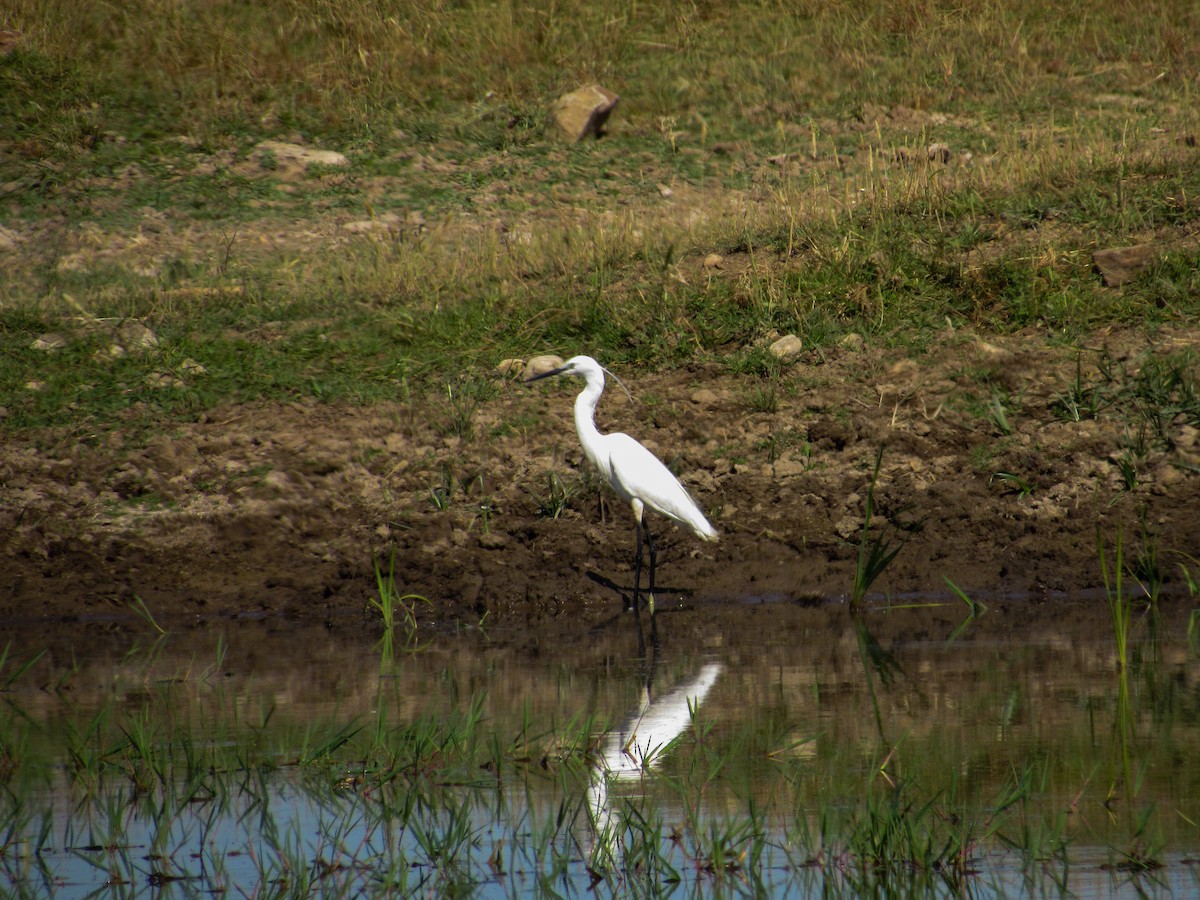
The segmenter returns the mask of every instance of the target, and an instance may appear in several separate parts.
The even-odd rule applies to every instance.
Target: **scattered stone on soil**
[[[128,353],[136,353],[150,350],[158,346],[159,342],[156,333],[144,324],[133,320],[125,320],[116,328],[115,339],[116,343]]]
[[[6,56],[11,54],[25,42],[25,36],[22,31],[8,28],[0,29],[0,56]]]
[[[502,378],[514,378],[519,376],[525,371],[526,365],[524,360],[519,358],[509,358],[501,361],[494,370],[496,375]]]
[[[398,231],[402,228],[402,220],[397,214],[389,212],[380,214],[370,219],[349,221],[341,226],[342,230],[352,234],[390,233]]]
[[[526,363],[524,368],[523,377],[527,379],[549,372],[562,366],[564,361],[561,357],[553,355],[543,355],[530,358]]]
[[[68,344],[67,338],[58,333],[47,333],[40,336],[33,341],[30,346],[32,349],[44,352],[55,352],[65,348]]]
[[[769,352],[776,358],[786,362],[796,358],[803,352],[803,344],[800,338],[793,334],[788,334],[773,342],[769,348]]]
[[[611,91],[597,84],[592,84],[562,96],[553,104],[553,112],[557,123],[563,134],[571,141],[577,142],[589,136],[599,137],[607,120],[619,102],[619,96]]]
[[[0,225],[0,250],[16,250],[23,239],[17,232]]]
[[[1010,359],[1013,355],[1011,351],[999,346],[977,338],[975,344],[977,350],[984,356],[994,359]]]
[[[1154,245],[1143,244],[1125,247],[1097,250],[1092,255],[1094,265],[1101,274],[1106,287],[1118,287],[1126,283],[1150,265],[1155,260],[1156,252]]]
[[[926,149],[926,155],[930,161],[948,164],[952,157],[952,152],[949,146],[943,143],[932,143]]]
[[[303,147],[297,144],[279,141],[270,140],[259,143],[254,150],[261,163],[272,159],[275,164],[288,168],[305,169],[311,165],[316,164],[338,167],[348,165],[349,159],[340,152]]]
[[[503,388],[478,407],[471,439],[447,438],[442,393],[362,407],[309,402],[220,406],[152,435],[119,429],[82,436],[78,428],[7,430],[0,458],[0,620],[35,624],[121,615],[139,597],[159,620],[206,624],[254,612],[288,624],[355,621],[374,628],[368,602],[376,588],[374,568],[394,560],[397,589],[429,598],[428,617],[438,623],[473,622],[486,611],[490,622],[535,628],[542,641],[575,635],[620,616],[632,578],[629,524],[611,493],[601,489],[577,443],[570,401],[548,403],[541,392]],[[876,525],[904,544],[875,587],[880,596],[914,592],[944,598],[946,577],[975,597],[1024,597],[1031,607],[1103,585],[1095,550],[1097,529],[1110,538],[1147,524],[1163,559],[1200,546],[1200,435],[1194,422],[1173,419],[1139,465],[1137,483],[1126,486],[1119,467],[1130,420],[1114,407],[1095,419],[1065,422],[1053,403],[1076,380],[1079,351],[1031,337],[1004,338],[1007,354],[988,359],[986,384],[962,375],[978,365],[979,343],[957,331],[915,360],[896,347],[867,346],[857,353],[835,351],[790,368],[773,413],[745,403],[745,380],[718,357],[669,372],[618,372],[645,403],[631,403],[614,391],[599,405],[599,425],[656,446],[723,536],[719,544],[702,546],[672,524],[655,517],[660,609],[700,608],[717,600],[844,599],[851,586],[873,463],[884,448],[873,512]],[[1179,327],[1152,336],[1140,328],[1106,332],[1104,353],[1133,364],[1166,346],[1194,346],[1200,333]],[[999,384],[1022,403],[1006,436],[978,408]],[[156,379],[167,385],[192,375],[164,364]],[[1083,379],[1100,378],[1096,354],[1084,353]],[[1180,590],[1180,571],[1165,571],[1164,596]],[[996,473],[1012,473],[1030,488],[1022,491]],[[552,356],[535,368],[556,368],[562,361]]]
[[[721,268],[724,261],[724,257],[717,253],[710,253],[703,259],[703,266],[710,269],[717,268]]]

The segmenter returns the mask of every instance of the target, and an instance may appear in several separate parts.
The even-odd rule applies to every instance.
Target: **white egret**
[[[586,384],[574,403],[574,419],[579,438],[586,456],[621,499],[630,504],[636,521],[635,577],[633,601],[636,610],[639,596],[644,534],[650,553],[648,609],[653,616],[656,551],[645,517],[645,509],[650,509],[684,526],[705,541],[718,541],[718,534],[680,483],[661,461],[635,439],[624,433],[601,434],[595,425],[594,414],[604,388],[604,368],[590,356],[575,356],[560,367],[526,379],[527,383],[556,375],[572,375],[585,378]]]

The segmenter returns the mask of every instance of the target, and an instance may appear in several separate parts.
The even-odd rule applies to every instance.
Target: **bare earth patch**
[[[577,634],[620,613],[632,579],[632,518],[588,481],[570,417],[573,385],[530,388],[506,382],[474,412],[471,436],[456,435],[444,398],[349,409],[317,405],[223,408],[134,447],[118,434],[11,433],[0,452],[0,534],[4,535],[0,616],[10,622],[92,620],[127,614],[135,595],[162,620],[202,624],[223,617],[267,616],[302,623],[365,623],[375,584],[374,563],[393,560],[399,588],[429,599],[420,616],[432,625],[487,621]],[[1103,584],[1095,547],[1098,525],[1110,545],[1123,527],[1129,560],[1137,559],[1143,527],[1156,543],[1167,582],[1179,583],[1178,565],[1200,545],[1200,451],[1195,427],[1171,423],[1171,449],[1148,449],[1131,490],[1116,461],[1131,436],[1117,417],[1066,422],[1053,405],[1075,379],[1076,354],[1033,333],[988,340],[951,332],[919,363],[898,351],[845,349],[806,356],[784,373],[772,413],[750,395],[763,384],[713,367],[628,378],[637,402],[610,388],[597,416],[602,430],[625,430],[647,443],[675,469],[722,534],[720,544],[705,545],[659,519],[650,524],[660,538],[660,610],[719,600],[809,600],[845,598],[851,586],[871,469],[880,447],[884,448],[876,515],[905,546],[876,586],[876,597],[947,592],[946,578],[979,599],[1086,591]],[[1150,355],[1198,346],[1200,332],[1099,334],[1082,360],[1086,378],[1101,350],[1131,370]],[[1015,398],[1007,436],[980,408],[989,396],[977,378]],[[550,494],[550,471],[575,491],[558,519],[538,514]]]

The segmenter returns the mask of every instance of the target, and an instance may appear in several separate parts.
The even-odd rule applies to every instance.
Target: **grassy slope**
[[[10,426],[197,414],[227,400],[308,396],[362,403],[459,378],[456,372],[545,349],[594,351],[625,365],[671,365],[716,352],[738,373],[763,369],[755,342],[773,331],[798,331],[815,347],[853,331],[921,353],[944,321],[987,331],[1038,328],[1068,343],[1113,321],[1147,326],[1194,320],[1200,306],[1196,225],[1200,179],[1196,147],[1200,16],[1189,2],[1046,8],[1033,2],[732,4],[567,3],[553,6],[315,3],[121,4],[17,0],[1,23],[22,35],[0,63],[0,221],[28,238],[4,278],[0,398]],[[564,149],[545,111],[558,93],[594,79],[623,95],[609,139]],[[427,223],[392,236],[319,247],[268,243],[260,235],[387,213]],[[1102,288],[1091,270],[1090,250],[1145,239],[1159,244],[1159,262],[1119,293]],[[351,166],[287,179],[253,148],[270,137],[345,151]],[[143,317],[161,338],[156,353],[109,358],[110,335],[79,320]],[[136,240],[151,215],[176,240],[146,268],[98,251],[69,265],[82,248]],[[697,277],[694,262],[713,249],[754,262],[741,277]],[[65,330],[73,340],[57,355],[29,349],[38,334]],[[950,165],[930,164],[923,149],[935,140],[953,149]],[[680,205],[663,204],[659,186],[670,185]]]

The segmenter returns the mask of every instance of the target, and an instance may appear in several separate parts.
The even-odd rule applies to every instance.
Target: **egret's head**
[[[543,372],[538,373],[526,378],[524,382],[529,383],[553,376],[564,375],[572,375],[584,378],[591,384],[598,384],[603,387],[605,373],[609,374],[626,392],[632,400],[632,396],[619,378],[602,366],[592,356],[580,355],[568,359],[562,366]]]
[[[602,384],[604,369],[592,358],[588,356],[575,356],[565,362],[562,366],[546,371],[535,374],[525,379],[527,383],[558,375],[574,375],[586,378],[590,376],[599,376]]]

